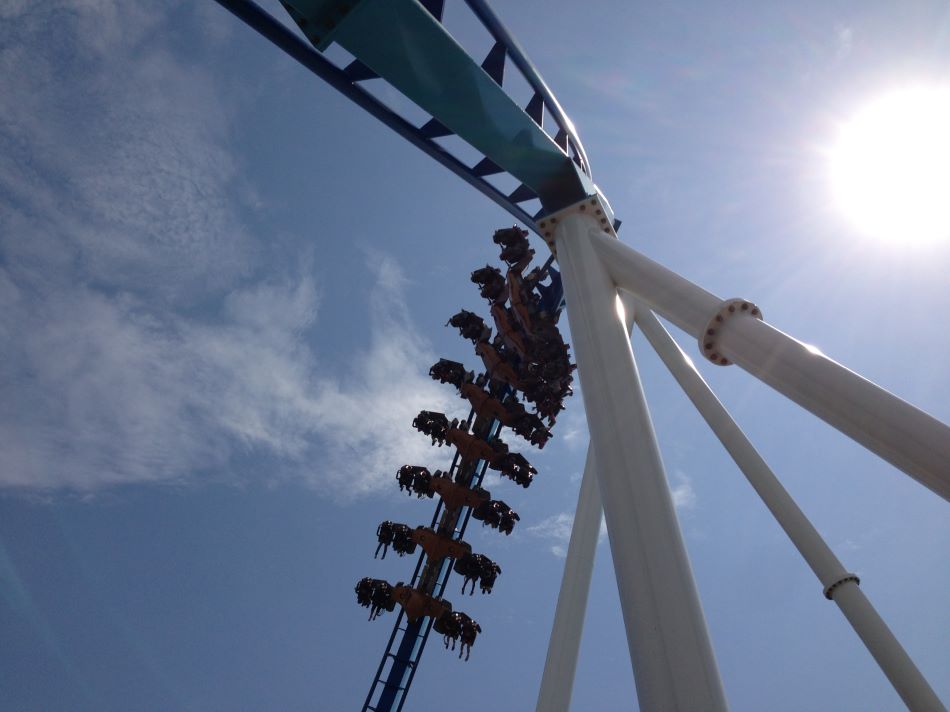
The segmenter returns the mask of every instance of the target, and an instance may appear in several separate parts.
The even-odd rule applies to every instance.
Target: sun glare
[[[837,144],[831,156],[831,176],[836,199],[840,207],[862,233],[879,239],[902,243],[921,243],[950,240],[950,88],[938,89],[913,88],[889,94],[868,105],[842,126]]]

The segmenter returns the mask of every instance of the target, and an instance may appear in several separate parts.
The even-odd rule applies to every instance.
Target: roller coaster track
[[[540,235],[537,219],[596,192],[588,160],[575,128],[548,87],[521,48],[483,0],[465,0],[465,5],[489,32],[495,44],[481,62],[471,58],[441,25],[445,0],[392,0],[365,2],[283,2],[304,36],[294,31],[251,0],[216,0],[218,3],[325,82],[509,212],[519,222]],[[372,79],[383,79],[427,111],[432,117],[418,126],[380,101],[364,86]],[[429,85],[414,80],[404,64],[391,61],[401,48],[382,48],[380,39],[392,36],[412,39],[415,57],[429,69]],[[511,67],[521,75],[534,92],[526,106],[521,107],[504,92],[505,74]],[[484,154],[473,166],[465,163],[436,141],[454,134]],[[358,58],[340,67],[321,52],[335,41]],[[521,182],[512,192],[502,192],[488,179],[506,174]],[[542,209],[529,213],[524,207],[537,199]],[[386,31],[372,32],[374,27],[387,27]],[[492,106],[475,112],[485,102]]]
[[[846,571],[699,376],[690,361],[653,315],[662,316],[697,340],[704,358],[723,367],[734,363],[946,499],[950,500],[950,427],[767,324],[755,304],[741,299],[724,300],[614,239],[619,224],[593,180],[588,160],[574,127],[525,54],[483,0],[460,0],[490,34],[493,44],[486,56],[473,59],[443,25],[444,0],[280,0],[297,28],[288,27],[250,0],[215,0],[270,42],[507,211],[513,218],[541,236],[556,253],[572,305],[569,315],[596,465],[584,474],[599,485],[585,490],[594,499],[579,503],[573,530],[595,542],[601,514],[605,512],[641,709],[657,710],[726,709],[725,697],[666,482],[666,477],[626,333],[617,322],[617,289],[627,294],[636,321],[821,582],[825,596],[841,610],[910,709],[946,709],[860,589],[858,577]],[[560,596],[549,651],[562,651],[560,663],[549,655],[538,709],[566,709],[570,696],[590,569],[577,565],[570,549],[566,568],[576,572]],[[410,619],[400,614],[363,709],[378,712],[401,710],[433,623],[431,618]],[[413,576],[413,586],[440,596],[451,572],[446,559],[429,561],[421,554]],[[411,121],[376,98],[368,86],[379,79],[428,114],[425,122]],[[432,526],[459,540],[472,513],[437,509]],[[509,62],[533,90],[529,102],[522,107],[504,89]],[[485,463],[455,459],[452,471],[474,487],[484,475]],[[465,162],[438,142],[453,135],[475,149],[481,158]],[[322,54],[333,44],[343,48],[352,59],[339,66]],[[483,438],[497,431],[498,423],[483,419],[474,425]],[[518,187],[505,192],[495,184],[503,177]],[[576,561],[591,560],[593,549],[576,554]]]

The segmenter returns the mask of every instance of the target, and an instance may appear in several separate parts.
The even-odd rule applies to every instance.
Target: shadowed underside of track
[[[535,220],[597,193],[584,149],[572,123],[521,48],[483,0],[459,0],[460,7],[471,12],[494,42],[482,61],[473,59],[442,23],[444,0],[282,0],[283,5],[304,36],[294,32],[251,0],[215,0],[337,90],[491,199],[532,231],[542,234]],[[403,116],[368,90],[373,80],[386,82],[428,115],[422,122]],[[508,94],[505,78],[514,71],[532,90],[531,99],[523,107]],[[481,155],[476,161],[458,157],[438,140],[457,136]],[[339,66],[322,53],[332,45],[340,46],[356,59]],[[497,187],[504,184],[518,186],[509,191]]]
[[[565,132],[560,136],[561,146],[545,133],[536,117],[542,102],[535,100],[534,117],[515,103],[503,90],[506,46],[498,40],[480,66],[440,23],[441,3],[428,3],[428,8],[415,0],[340,0],[282,0],[285,7],[314,45],[321,51],[334,41],[352,54],[374,75],[382,78],[434,117],[421,130],[430,135],[456,134],[522,183],[519,193],[529,198],[538,197],[547,211],[577,202],[593,192],[582,153],[574,151],[576,161],[567,156],[571,141]]]

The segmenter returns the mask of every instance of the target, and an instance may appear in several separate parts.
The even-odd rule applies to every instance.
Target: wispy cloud
[[[566,555],[574,523],[574,514],[567,512],[562,512],[550,516],[532,526],[526,528],[526,532],[531,536],[544,541],[552,554],[563,559]],[[674,485],[671,490],[674,505],[680,513],[694,509],[696,502],[696,495],[689,478],[679,470],[674,470],[673,475]],[[603,541],[607,536],[607,531],[605,519],[601,517],[598,540]]]
[[[357,496],[389,485],[396,467],[412,460],[437,465],[426,439],[411,432],[411,417],[422,408],[451,411],[457,399],[425,376],[434,357],[407,315],[401,267],[386,255],[368,255],[371,289],[368,316],[369,344],[335,373],[321,363],[320,289],[312,260],[265,260],[267,248],[241,218],[255,196],[228,141],[228,112],[202,64],[185,65],[152,40],[161,13],[104,1],[60,5],[4,4],[0,26],[0,388],[0,486],[89,492],[120,484],[193,481],[240,469],[247,455],[266,457],[272,478],[299,477],[337,497]],[[48,28],[55,23],[58,42],[46,43]]]
[[[526,531],[533,536],[545,540],[552,554],[561,558],[565,557],[573,525],[574,515],[566,512],[562,512],[551,516],[530,527]]]
[[[582,405],[579,407],[570,407],[556,426],[562,439],[572,451],[578,451],[588,443],[589,439],[586,418]]]
[[[300,476],[340,497],[362,494],[389,484],[396,467],[405,462],[434,463],[427,440],[411,432],[411,419],[421,408],[452,411],[458,399],[426,377],[425,370],[434,358],[401,312],[402,294],[388,279],[396,265],[385,259],[371,302],[371,346],[351,358],[348,372],[324,375],[310,342],[317,328],[318,293],[310,274],[232,292],[213,321],[187,317],[151,306],[127,294],[106,295],[84,286],[60,287],[45,295],[16,287],[6,270],[0,270],[0,329],[9,348],[1,371],[7,397],[0,406],[0,484],[39,488],[64,487],[83,490],[122,483],[188,480],[222,467],[249,450],[272,455],[286,474]],[[441,450],[438,465],[448,457]]]
[[[236,196],[248,190],[228,145],[229,111],[218,96],[211,73],[199,63],[183,64],[157,41],[141,42],[154,31],[162,16],[121,3],[93,2],[32,6],[18,15],[14,8],[0,26],[0,147],[0,195],[7,204],[2,222],[4,261],[23,264],[39,260],[58,277],[78,268],[85,280],[136,291],[144,283],[155,296],[182,301],[196,292],[227,288],[236,277],[248,273],[256,245],[241,223]],[[57,42],[48,43],[49,26],[55,26]]]
[[[574,524],[574,514],[563,512],[551,516],[543,520],[536,525],[527,528],[527,532],[534,537],[545,540],[549,546],[550,552],[560,558],[565,558]],[[598,541],[603,541],[607,536],[606,523],[602,515],[600,522]]]
[[[694,508],[696,504],[696,494],[689,477],[679,470],[673,471],[673,482],[671,488],[671,493],[674,506],[676,509],[682,512],[690,510]]]
[[[462,402],[449,387],[437,384],[427,377],[427,369],[437,359],[409,318],[401,290],[401,274],[395,261],[384,257],[377,266],[382,277],[371,295],[371,317],[372,339],[369,349],[354,356],[352,373],[318,382],[312,411],[319,434],[328,444],[326,463],[331,467],[324,479],[331,484],[357,495],[390,484],[397,466],[407,463],[425,464],[431,467],[447,467],[450,449],[432,450],[429,440],[411,430],[411,420],[422,408],[464,417]]]

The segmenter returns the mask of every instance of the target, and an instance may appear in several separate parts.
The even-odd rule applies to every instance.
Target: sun
[[[831,179],[836,201],[843,212],[862,234],[885,241],[906,244],[950,242],[950,88],[929,88],[915,87],[889,93],[864,107],[852,119],[841,126],[837,144],[831,154]]]

